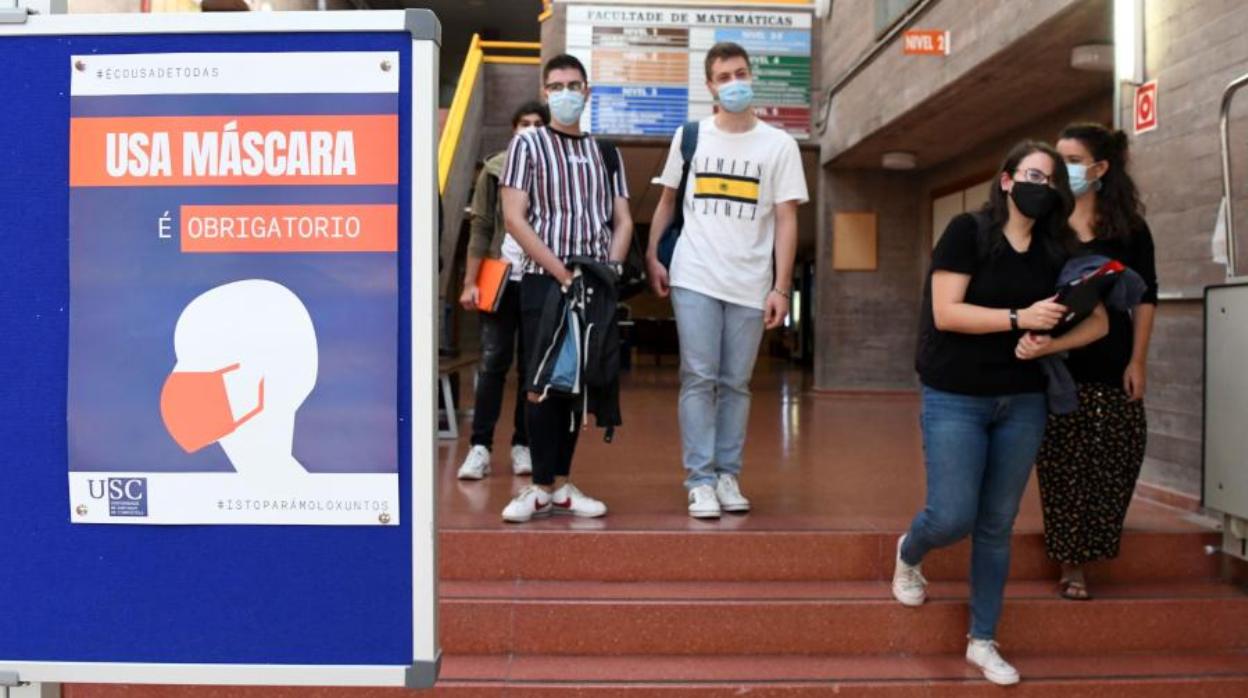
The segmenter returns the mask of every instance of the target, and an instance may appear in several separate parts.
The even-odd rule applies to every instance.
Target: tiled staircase
[[[967,545],[933,554],[924,568],[932,582],[929,602],[920,609],[905,609],[892,600],[888,587],[897,535],[865,532],[462,531],[443,532],[442,645],[446,654],[438,696],[704,695],[973,696],[999,692],[965,664]],[[1097,568],[1091,581],[1096,600],[1083,603],[1059,600],[1039,534],[1018,535],[1000,638],[1005,656],[1016,663],[1025,680],[1014,692],[1030,696],[1248,696],[1248,596],[1231,584],[1217,581],[1217,560],[1203,551],[1215,538],[1198,533],[1133,532],[1125,538],[1121,559]]]

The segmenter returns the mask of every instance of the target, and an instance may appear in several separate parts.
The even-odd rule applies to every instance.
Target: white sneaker
[[[920,565],[911,566],[903,561],[901,557],[901,548],[906,536],[902,535],[898,540],[894,575],[892,583],[892,592],[897,601],[908,607],[916,607],[922,605],[926,599],[926,589],[927,581],[922,574]]]
[[[709,485],[700,485],[688,491],[688,512],[691,517],[701,519],[718,519],[721,515],[721,508],[714,489]]]
[[[484,446],[478,445],[472,447],[460,468],[458,472],[458,478],[462,480],[479,480],[490,474],[490,451]]]
[[[998,685],[1014,685],[1020,681],[1020,676],[1017,670],[999,655],[997,642],[990,640],[971,639],[968,644],[966,652],[966,658],[969,663],[980,669],[987,680]]]
[[[734,513],[743,513],[750,511],[750,501],[741,494],[737,478],[730,474],[718,474],[715,492],[720,508],[724,511]]]
[[[571,483],[567,483],[553,493],[552,500],[554,513],[589,518],[601,517],[607,513],[607,506],[602,502],[587,496]]]
[[[551,495],[537,486],[529,485],[522,489],[505,508],[501,514],[504,521],[514,523],[522,523],[527,522],[536,517],[545,517],[550,515],[552,511],[552,502]]]
[[[513,473],[518,476],[531,475],[532,471],[532,463],[530,449],[525,446],[521,446],[517,445],[512,447],[511,452]]]

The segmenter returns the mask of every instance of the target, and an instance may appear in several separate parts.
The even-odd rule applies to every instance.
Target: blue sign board
[[[599,133],[653,135],[668,135],[687,120],[688,110],[688,89],[683,87],[656,87],[652,86],[636,87],[602,86],[595,88],[591,95],[592,105],[592,121],[591,132]]]
[[[437,672],[434,497],[436,244],[435,105],[438,22],[427,10],[401,12],[72,16],[34,17],[0,29],[0,134],[0,256],[7,260],[0,282],[0,376],[7,398],[0,402],[0,440],[4,453],[0,528],[4,559],[0,586],[0,672],[16,672],[23,682],[72,682],[397,686],[430,686]],[[72,457],[68,425],[72,315],[85,309],[116,313],[115,334],[102,337],[159,335],[169,328],[152,310],[179,304],[170,288],[158,285],[134,298],[116,297],[126,277],[159,271],[130,243],[89,256],[71,249],[71,219],[90,210],[102,230],[123,234],[126,220],[147,221],[149,197],[167,200],[171,191],[155,187],[132,196],[87,183],[71,197],[71,113],[71,81],[76,61],[131,54],[278,54],[290,52],[386,53],[400,78],[392,117],[397,120],[397,181],[384,204],[395,206],[396,252],[371,258],[389,269],[397,292],[373,335],[390,337],[394,422],[389,444],[379,444],[364,469],[397,462],[398,512],[391,525],[104,525],[74,522],[66,476]],[[93,482],[114,524],[151,517],[159,503],[152,474],[113,474]],[[306,306],[332,319],[336,302],[324,294],[334,286],[314,282],[332,257],[312,255],[283,272],[284,286],[302,288]],[[201,267],[168,271],[212,285],[235,277],[230,264],[259,265],[261,255],[205,254]],[[101,381],[82,396],[96,413],[131,414],[124,381]],[[204,205],[241,205],[260,196],[258,189],[228,186],[202,190]],[[85,364],[132,370],[125,361],[112,361],[118,347],[85,343],[75,347]],[[108,302],[71,295],[71,256],[103,293],[115,294]],[[354,377],[340,376],[325,386],[331,395],[349,395]],[[223,95],[203,102],[215,110],[247,101]],[[232,468],[218,453],[205,460],[204,470]],[[352,190],[338,204],[387,195]],[[204,436],[171,428],[181,446]],[[81,452],[120,453],[125,449],[86,444]],[[133,429],[135,420],[108,421],[108,431]],[[318,459],[295,440],[295,452],[311,464]],[[159,114],[166,106],[158,99],[140,106]],[[274,98],[274,111],[289,107],[288,98]],[[135,352],[135,364],[151,363],[143,352]],[[82,108],[114,108],[99,102]]]

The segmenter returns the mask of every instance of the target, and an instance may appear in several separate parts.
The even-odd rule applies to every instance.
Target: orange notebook
[[[499,259],[486,258],[481,261],[476,281],[479,292],[477,306],[480,311],[487,312],[496,312],[503,296],[506,285],[509,281],[512,267],[512,263]]]

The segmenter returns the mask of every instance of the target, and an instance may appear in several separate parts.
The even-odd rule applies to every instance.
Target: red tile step
[[[968,612],[964,588],[957,584],[933,584],[931,600],[921,609],[904,608],[891,599],[886,583],[767,584],[729,583],[699,585],[525,582],[518,584],[444,584],[440,608],[441,644],[447,654],[596,655],[876,654],[886,653],[937,654],[957,652],[964,644]],[[1010,584],[999,638],[1009,652],[1038,653],[1060,648],[1071,653],[1188,651],[1222,651],[1248,649],[1248,596],[1228,584],[1199,582],[1096,587],[1096,601],[1081,603],[1061,600],[1048,582]]]
[[[760,531],[722,532],[478,530],[465,529],[440,531],[440,577],[445,580],[497,581],[501,580],[686,581],[843,581],[887,579],[891,576],[898,533],[862,531]],[[1197,532],[1131,531],[1124,536],[1120,558],[1097,565],[1089,573],[1094,584],[1216,578],[1220,559],[1206,554],[1206,546],[1219,544],[1218,534]],[[1057,568],[1046,556],[1041,534],[1028,532],[1014,537],[1011,579],[1056,579]],[[968,572],[969,542],[933,553],[925,563],[924,572],[931,580],[965,580]]]
[[[666,656],[594,657],[466,656],[447,659],[436,696],[499,696],[576,695],[727,695],[746,692],[750,695],[815,696],[999,696],[1001,688],[989,684],[958,655],[911,657],[902,656],[748,656],[684,658]],[[1013,690],[1028,696],[1093,696],[1101,698],[1120,696],[1241,696],[1248,683],[1248,653],[1211,653],[1207,654],[1098,655],[1089,656],[1021,655],[1013,658],[1025,681]]]
[[[833,695],[881,698],[1000,698],[1002,689],[987,683],[956,654],[916,657],[892,654],[877,656],[823,656],[759,655],[692,657],[645,655],[612,657],[590,656],[452,656],[445,659],[439,684],[432,692],[421,693],[435,698],[605,696],[668,696],[683,698],[738,695],[797,698]],[[1084,655],[1025,654],[1009,655],[1025,679],[1008,694],[1033,698],[1177,698],[1187,696],[1226,698],[1248,696],[1248,654],[1236,651],[1184,654],[1094,654]],[[64,698],[398,698],[412,693],[392,689],[182,687],[81,685],[64,687]]]

